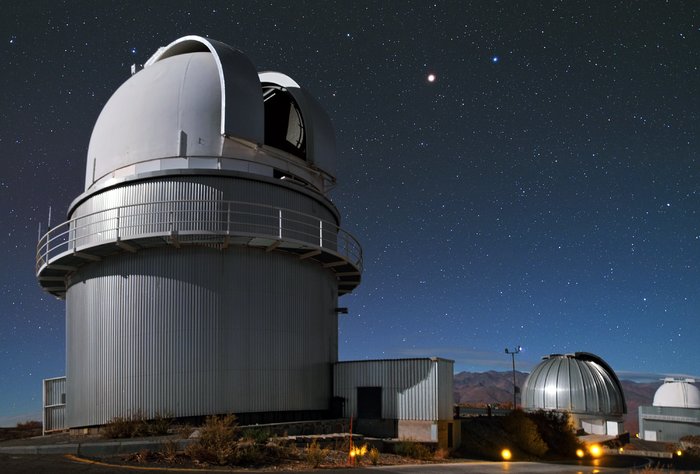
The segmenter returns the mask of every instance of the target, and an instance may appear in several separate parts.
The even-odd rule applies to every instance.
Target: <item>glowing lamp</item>
[[[602,454],[602,449],[600,446],[596,444],[589,447],[589,451],[592,456],[597,458],[601,456]]]

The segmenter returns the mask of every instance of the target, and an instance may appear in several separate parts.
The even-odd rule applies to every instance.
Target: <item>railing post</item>
[[[227,214],[226,233],[228,235],[230,235],[230,231],[231,213],[231,201],[227,201]]]
[[[282,238],[282,210],[280,209],[278,209],[278,239],[281,240]]]
[[[322,247],[323,247],[323,221],[321,220],[319,220],[319,246]]]
[[[120,215],[121,207],[118,207],[117,209],[116,228],[116,239],[119,240],[120,238]]]
[[[45,243],[43,244],[44,248],[44,253],[43,262],[48,263],[49,246],[50,228],[45,235]]]

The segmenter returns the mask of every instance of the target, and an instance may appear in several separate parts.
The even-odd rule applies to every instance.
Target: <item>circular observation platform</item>
[[[82,266],[110,256],[126,252],[135,253],[143,249],[165,246],[203,245],[224,251],[231,245],[257,247],[267,252],[278,251],[295,254],[301,259],[312,260],[335,273],[339,296],[353,291],[360,283],[363,262],[361,246],[353,236],[333,223],[314,216],[283,208],[239,201],[173,200],[115,207],[72,219],[48,231],[38,242],[36,257],[36,275],[43,289],[59,298],[65,298],[70,275]]]

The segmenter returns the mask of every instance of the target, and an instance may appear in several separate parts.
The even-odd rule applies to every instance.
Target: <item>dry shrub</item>
[[[306,452],[306,459],[309,464],[314,468],[318,468],[325,459],[328,454],[328,449],[322,449],[316,439],[314,439],[311,444],[307,447]]]
[[[236,443],[238,439],[239,429],[235,415],[231,414],[220,417],[216,416],[210,416],[206,418],[205,424],[201,429],[201,435],[198,443],[204,450],[208,452],[207,458],[214,457],[219,465],[223,465],[227,464],[235,453]]]
[[[269,432],[255,429],[246,430],[241,434],[235,415],[218,416],[207,417],[204,425],[200,429],[200,436],[196,443],[190,444],[185,450],[185,455],[197,463],[227,465],[241,465],[252,466],[269,464],[288,453],[288,449],[281,444],[269,438]]]
[[[155,436],[166,435],[168,434],[173,421],[171,413],[164,413],[156,412],[154,419],[148,423],[149,430],[149,434]]]
[[[175,431],[180,438],[183,439],[188,439],[192,434],[195,430],[192,426],[185,424],[186,425],[181,425],[177,427]]]
[[[548,447],[548,457],[554,457],[573,458],[577,450],[583,447],[575,434],[575,430],[570,415],[567,413],[539,410],[539,411],[528,414],[529,419],[534,422],[541,437]]]
[[[271,435],[269,430],[258,428],[245,428],[241,433],[241,438],[246,440],[250,440],[257,444],[266,444],[269,439],[270,439]]]
[[[102,429],[102,434],[108,438],[131,438],[136,428],[136,422],[130,417],[113,417]]]
[[[380,454],[379,450],[375,447],[373,447],[368,451],[368,456],[372,465],[375,466],[378,464],[380,458]]]
[[[251,439],[245,439],[237,442],[231,457],[230,458],[230,463],[237,465],[258,465],[266,463],[268,460],[267,453],[264,445],[257,444]]]
[[[157,456],[153,452],[145,448],[140,450],[136,453],[131,454],[127,459],[131,461],[135,461],[139,463],[146,463],[155,460]]]
[[[514,410],[503,419],[504,427],[513,441],[523,452],[539,457],[543,456],[549,448],[542,438],[538,430],[537,424],[530,419],[522,410]]]
[[[148,420],[140,410],[135,413],[126,417],[113,417],[102,429],[102,434],[108,438],[128,438],[161,435],[167,434],[172,421],[170,417],[156,413],[154,420]]]
[[[407,439],[397,442],[394,448],[395,453],[401,456],[421,460],[428,460],[432,458],[433,454],[430,448],[424,444],[415,441],[410,439]]]
[[[193,461],[198,464],[213,464],[217,463],[217,457],[208,449],[204,447],[199,443],[192,443],[185,447],[184,454]]]
[[[444,460],[449,458],[450,456],[450,452],[448,449],[444,448],[437,448],[433,454],[433,458],[436,460]]]
[[[172,440],[168,440],[162,445],[160,453],[163,460],[170,464],[174,463],[177,457],[178,445],[176,441]]]

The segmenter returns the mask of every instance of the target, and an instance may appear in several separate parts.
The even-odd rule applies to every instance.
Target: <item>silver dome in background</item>
[[[544,357],[542,362],[534,368],[524,383],[521,400],[524,410],[549,410],[566,411],[576,415],[611,417],[618,417],[626,413],[627,409],[621,384],[612,369],[598,356],[583,352],[571,354],[554,354]]]

